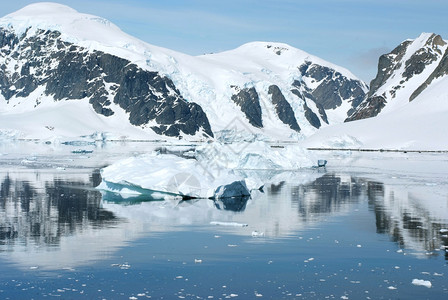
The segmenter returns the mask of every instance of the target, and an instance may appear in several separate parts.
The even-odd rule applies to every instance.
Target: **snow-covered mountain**
[[[390,149],[417,150],[448,150],[448,144],[448,45],[440,36],[433,34],[422,34],[418,39],[405,41],[390,53],[380,57],[379,61],[378,74],[371,84],[371,88],[366,98],[347,121],[351,121],[324,129],[309,137],[304,145],[310,147]]]
[[[363,119],[376,116],[379,114],[396,111],[406,105],[424,91],[435,79],[448,74],[448,50],[447,42],[442,39],[440,35],[424,33],[414,40],[407,40],[402,43],[391,52],[380,57],[378,67],[378,72],[376,78],[371,82],[369,91],[364,101],[360,104],[356,110],[347,120],[348,121]]]
[[[0,128],[3,134],[25,137],[44,138],[55,136],[80,136],[100,132],[109,137],[134,138],[181,137],[191,139],[206,138],[241,132],[243,136],[258,136],[270,139],[284,139],[306,136],[327,125],[340,123],[350,115],[365,97],[367,86],[348,71],[288,45],[279,43],[254,42],[226,52],[195,57],[147,44],[126,34],[105,19],[80,13],[66,6],[53,3],[36,3],[0,19]]]

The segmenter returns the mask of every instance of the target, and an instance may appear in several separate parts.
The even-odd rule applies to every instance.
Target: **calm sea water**
[[[22,143],[3,146],[0,158],[0,299],[148,299],[372,299],[448,299],[448,190],[447,155],[394,154],[321,153],[329,162],[326,169],[305,170],[281,175],[265,186],[264,192],[255,192],[251,198],[216,202],[207,199],[188,201],[147,201],[143,198],[125,198],[111,194],[102,194],[94,188],[101,181],[99,169],[119,158],[150,151],[155,145],[119,145],[100,148],[90,145],[83,145],[89,152],[80,153],[75,146],[52,146]]]

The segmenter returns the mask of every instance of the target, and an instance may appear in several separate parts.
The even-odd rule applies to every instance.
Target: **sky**
[[[229,0],[223,1],[205,0],[59,0],[55,2],[70,6],[80,12],[100,16],[109,20],[126,32],[148,43],[193,55],[219,52],[233,49],[245,43],[256,41],[280,42],[285,43],[348,69],[361,79],[368,83],[376,76],[378,59],[380,55],[388,53],[406,39],[415,39],[423,32],[435,32],[448,41],[448,0]],[[20,0],[2,2],[0,9],[0,17],[9,14],[29,4],[42,1]]]

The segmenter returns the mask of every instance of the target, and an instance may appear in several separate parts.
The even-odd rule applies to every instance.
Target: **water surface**
[[[82,145],[91,153],[75,151],[80,146],[57,146],[23,143],[1,147],[0,166],[0,299],[37,299],[59,297],[65,299],[224,299],[229,298],[252,299],[444,299],[448,297],[447,262],[448,230],[448,159],[446,155],[361,153],[318,153],[330,162],[326,168],[292,172],[275,177],[286,179],[266,184],[263,192],[254,192],[252,198],[216,202],[205,199],[186,201],[147,201],[143,198],[125,198],[111,194],[102,194],[94,188],[100,181],[99,169],[119,158],[151,151],[158,145]],[[413,279],[430,281],[432,288],[412,284]],[[271,177],[257,171],[253,176]],[[248,226],[223,226],[236,223]]]

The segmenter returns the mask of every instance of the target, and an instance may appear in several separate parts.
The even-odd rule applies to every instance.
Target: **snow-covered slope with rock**
[[[391,52],[387,54],[382,55],[379,60],[377,77],[370,83],[370,90],[364,101],[360,104],[356,110],[347,120],[348,121],[363,119],[376,116],[376,115],[390,113],[400,109],[418,96],[432,81],[435,77],[439,77],[447,73],[448,45],[439,35],[428,33],[424,33],[414,40],[407,40],[402,43]]]
[[[304,144],[308,147],[339,148],[387,149],[410,150],[448,150],[448,44],[435,34],[422,34],[418,39],[405,41],[390,54],[380,57],[378,74],[371,86],[370,96],[362,103],[352,119],[361,118],[361,120],[348,122],[327,128],[308,138]],[[390,61],[385,65],[385,60]]]
[[[130,36],[105,19],[77,12],[66,6],[53,3],[35,3],[0,19],[0,129],[12,136],[35,138],[47,138],[53,136],[78,136],[100,132],[110,137],[131,138],[183,137],[189,139],[200,139],[240,134],[244,138],[254,136],[272,140],[298,138],[312,134],[319,128],[342,122],[365,97],[367,86],[346,70],[285,44],[260,42],[250,43],[231,51],[194,57],[148,44]]]

